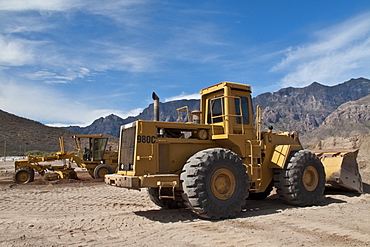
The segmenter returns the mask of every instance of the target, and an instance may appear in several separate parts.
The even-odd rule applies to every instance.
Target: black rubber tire
[[[20,184],[24,184],[35,181],[34,180],[34,170],[30,168],[19,168],[15,173],[13,179],[14,182]]]
[[[273,189],[273,186],[271,185],[269,185],[264,192],[255,193],[251,193],[250,191],[248,199],[255,200],[262,200],[268,197]]]
[[[219,148],[210,148],[212,149],[202,150],[190,157],[184,166],[180,178],[182,186],[184,203],[188,207],[197,215],[202,218],[209,219],[222,219],[235,217],[242,209],[248,196],[249,183],[246,168],[243,164],[241,159],[233,152],[227,149]]]
[[[282,200],[287,203],[298,206],[310,206],[315,204],[322,199],[325,187],[325,171],[323,165],[319,159],[314,153],[307,150],[301,150],[292,152],[284,169],[274,169],[274,185],[277,189],[277,193]]]
[[[94,177],[95,179],[104,178],[104,175],[107,174],[112,174],[113,172],[110,166],[109,166],[105,164],[100,164],[102,165],[98,165],[94,170]]]
[[[150,198],[152,202],[156,204],[158,206],[165,209],[173,209],[184,208],[185,206],[183,202],[183,200],[181,196],[181,192],[177,191],[175,191],[175,200],[174,200],[170,198],[159,198],[159,188],[157,187],[151,187],[146,189]],[[162,195],[172,195],[172,188],[163,187],[161,190]]]

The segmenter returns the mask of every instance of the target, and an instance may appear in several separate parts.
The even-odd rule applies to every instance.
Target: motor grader
[[[313,152],[303,149],[296,132],[274,132],[271,126],[268,131],[262,131],[261,106],[256,108],[256,122],[254,120],[250,86],[231,82],[223,82],[201,90],[200,111],[189,112],[186,108],[179,108],[179,117],[182,111],[186,113],[187,122],[158,122],[159,110],[159,98],[153,92],[155,121],[146,121],[140,120],[121,126],[118,163],[120,168],[116,174],[107,174],[104,181],[110,185],[131,189],[147,188],[151,200],[160,207],[169,208],[187,207],[201,218],[212,219],[222,219],[236,216],[246,203],[246,199],[265,199],[276,186],[278,196],[287,203],[300,206],[314,205],[323,197],[326,181],[335,185],[362,192],[362,184],[356,161],[344,162],[356,154],[350,150],[342,150],[329,153],[318,151],[317,155]],[[341,167],[345,162],[346,168]],[[329,164],[328,170],[324,165]]]
[[[71,163],[75,163],[78,167],[86,169],[92,178],[104,178],[104,174],[112,173],[117,169],[118,151],[106,150],[108,139],[101,134],[96,135],[75,135],[73,136],[76,146],[77,152],[66,152],[63,137],[59,137],[60,151],[52,155],[43,157],[29,156],[27,159],[15,161],[15,174],[13,179],[15,183],[25,184],[34,180],[34,175],[35,171],[42,175],[44,175],[47,170],[53,171],[58,174],[60,178],[71,178],[76,179],[77,175]],[[59,164],[54,164],[59,160]]]

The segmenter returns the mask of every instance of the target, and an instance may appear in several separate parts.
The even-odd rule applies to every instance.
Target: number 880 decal
[[[149,136],[142,135],[138,135],[137,138],[137,143],[155,143],[155,136],[151,136],[147,135]]]

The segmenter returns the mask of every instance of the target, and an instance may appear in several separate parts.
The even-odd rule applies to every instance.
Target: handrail
[[[257,105],[256,112],[257,110],[256,115],[256,136],[258,141],[259,139],[259,142],[262,138],[261,134],[262,132],[261,127],[262,129],[262,119],[261,110],[262,106],[261,105]]]
[[[181,112],[186,112],[187,116],[188,123],[189,122],[193,121],[192,120],[191,113],[189,109],[188,110],[188,106],[183,106],[185,107],[181,107],[177,109],[178,115],[177,121],[180,122],[181,120]]]

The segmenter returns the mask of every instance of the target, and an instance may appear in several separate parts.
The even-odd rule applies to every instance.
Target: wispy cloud
[[[155,59],[151,51],[147,50],[144,48],[138,48],[134,46],[122,45],[117,44],[113,43],[105,43],[100,55],[104,61],[103,69],[111,69],[132,72],[148,72],[154,69],[156,64]],[[97,65],[98,68],[102,65]]]
[[[165,102],[167,102],[177,100],[182,100],[186,99],[184,100],[196,99],[200,99],[200,94],[198,93],[191,94],[187,94],[184,92],[183,92],[179,95],[167,98],[165,98]]]
[[[50,124],[54,126],[73,125],[86,126],[91,124],[97,118],[106,116],[111,114],[115,114],[123,118],[130,116],[137,116],[142,110],[142,108],[137,108],[126,112],[112,109],[98,109],[93,105],[83,103],[78,101],[78,99],[72,100],[59,91],[48,88],[35,85],[29,87],[27,83],[24,83],[19,80],[15,81],[11,78],[0,75],[0,88],[1,108],[11,113],[17,113],[17,115],[46,123],[59,123],[57,124]],[[49,75],[45,73],[47,77]]]
[[[144,13],[140,6],[147,1],[143,1],[124,0],[118,1],[109,0],[102,2],[97,0],[88,2],[80,0],[52,0],[48,1],[36,0],[22,1],[24,0],[16,0],[12,1],[0,1],[0,13],[3,18],[0,24],[0,46],[2,53],[0,60],[0,65],[15,66],[21,66],[27,64],[40,65],[47,68],[60,68],[59,74],[63,73],[69,68],[76,67],[86,67],[92,70],[101,70],[101,64],[95,63],[91,57],[92,53],[98,57],[106,58],[105,69],[116,69],[124,71],[143,71],[153,61],[148,61],[146,54],[139,54],[137,49],[130,47],[119,50],[111,47],[101,50],[100,47],[93,47],[99,42],[106,42],[104,35],[98,40],[91,37],[80,37],[79,34],[74,34],[79,42],[70,43],[70,38],[59,31],[69,25],[73,25],[74,11],[81,11],[86,13],[91,16],[101,15],[119,22],[115,28],[124,30],[128,26],[133,26],[133,21],[137,25],[142,22]],[[121,37],[120,43],[121,47],[129,40],[123,42]],[[120,35],[125,35],[126,30]],[[113,60],[111,54],[115,55]],[[90,54],[85,53],[86,49]]]
[[[29,10],[46,11],[62,11],[81,5],[82,1],[76,0],[50,0],[46,1],[40,0],[31,0],[27,1],[21,0],[14,0],[10,1],[1,1],[0,4],[0,10],[13,11],[25,11]]]
[[[25,77],[31,80],[36,80],[43,81],[47,83],[66,83],[73,80],[77,78],[83,78],[90,75],[90,73],[89,69],[85,68],[79,68],[73,69],[69,68],[63,76],[56,73],[43,70],[44,71],[38,71],[34,73],[31,73],[25,74]]]
[[[10,39],[0,34],[0,49],[1,53],[0,60],[0,66],[21,66],[29,64],[34,61],[34,42],[16,38],[14,39]]]
[[[355,76],[370,76],[370,13],[365,13],[340,24],[317,32],[316,34],[316,41],[297,47],[290,47],[285,50],[285,58],[277,64],[270,70],[273,72],[279,72],[286,73],[281,80],[281,86],[304,86],[314,81],[321,82],[325,84],[335,84]]]

